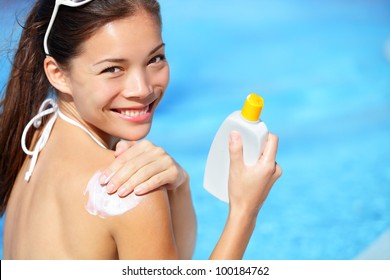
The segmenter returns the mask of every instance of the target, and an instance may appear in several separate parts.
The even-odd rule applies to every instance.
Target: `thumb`
[[[240,134],[236,131],[231,131],[229,136],[230,136],[229,146],[230,158],[230,165],[231,167],[243,165],[243,145]]]
[[[121,140],[116,144],[116,148],[114,154],[115,157],[117,157],[121,155],[123,153],[130,148],[135,145],[136,142],[134,141],[127,141]]]

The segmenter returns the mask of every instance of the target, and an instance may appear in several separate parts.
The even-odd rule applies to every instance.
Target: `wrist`
[[[244,227],[248,229],[254,229],[256,224],[257,216],[257,212],[250,211],[244,208],[232,207],[232,205],[229,209],[228,220],[229,222],[240,225],[240,227]]]
[[[235,200],[230,198],[229,205],[229,212],[230,212],[236,216],[239,216],[247,219],[256,220],[261,208],[263,204],[262,202],[260,205],[256,203],[249,203],[246,201],[239,200]]]
[[[249,213],[241,208],[230,207],[228,217],[222,235],[212,253],[209,259],[220,259],[218,260],[227,259],[231,260],[236,259],[242,259],[248,244],[255,228],[256,222],[256,214],[255,216]]]

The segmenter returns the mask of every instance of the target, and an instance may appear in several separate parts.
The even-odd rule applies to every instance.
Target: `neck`
[[[62,102],[59,99],[58,104],[59,108],[58,113],[59,111],[59,117],[65,121],[85,131],[98,145],[107,149],[112,149],[117,142],[116,138],[104,132],[99,130],[84,120],[80,115],[76,109],[73,102]]]

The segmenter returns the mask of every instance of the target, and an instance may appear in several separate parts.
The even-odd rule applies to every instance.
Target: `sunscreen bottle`
[[[247,97],[241,111],[235,111],[226,118],[219,129],[212,143],[207,159],[204,177],[204,188],[210,193],[224,202],[229,202],[228,189],[229,168],[230,164],[229,143],[229,135],[231,131],[238,131],[243,142],[243,156],[245,164],[249,166],[255,164],[263,151],[268,134],[268,130],[265,124],[260,120],[260,116],[264,103],[263,98],[251,92]]]

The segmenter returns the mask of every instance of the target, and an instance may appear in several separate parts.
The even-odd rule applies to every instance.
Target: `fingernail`
[[[99,180],[99,184],[103,186],[103,185],[107,184],[105,183],[107,180],[107,176],[105,174],[101,174],[103,175],[100,175]]]
[[[120,188],[118,191],[118,195],[121,196],[125,195],[127,189],[124,187]]]
[[[113,172],[112,174],[108,176],[105,174],[104,174],[101,176],[99,181],[101,185],[107,185],[108,183],[112,178],[114,174]]]
[[[229,135],[230,137],[230,143],[234,144],[237,143],[238,139],[239,141],[239,137],[240,137],[238,132],[236,131],[231,131]]]
[[[109,183],[111,184],[107,185],[106,189],[108,193],[112,193],[115,189],[115,185],[113,183]]]
[[[141,185],[137,186],[134,190],[134,192],[136,195],[140,195],[144,194],[145,188],[143,185]]]

